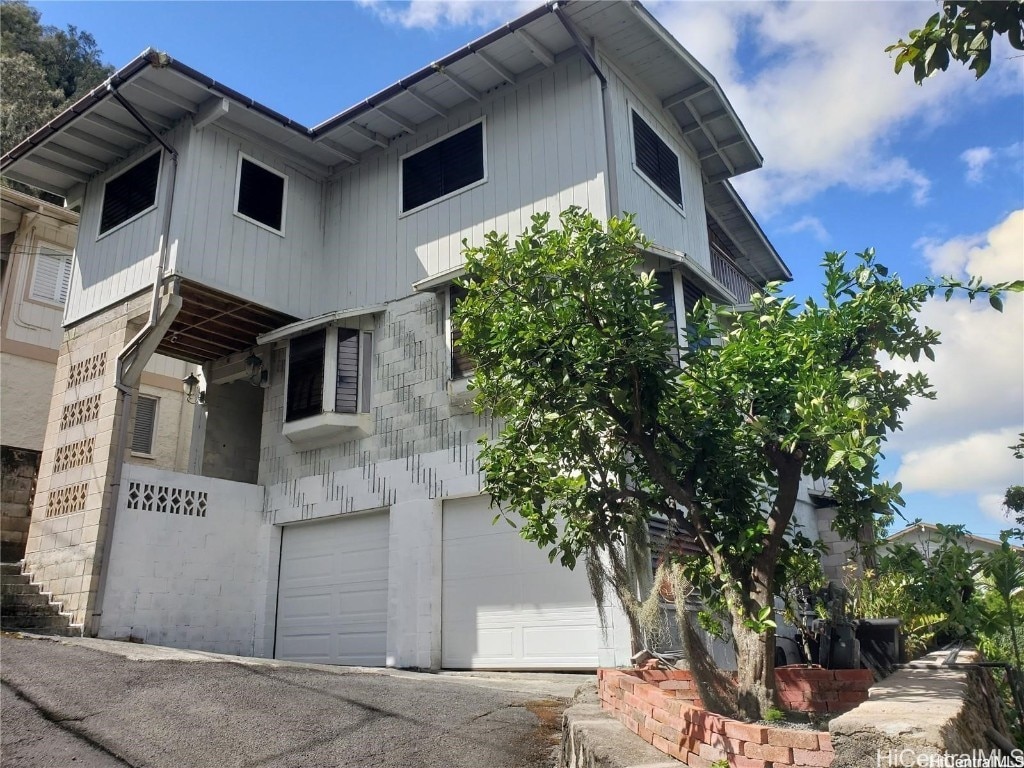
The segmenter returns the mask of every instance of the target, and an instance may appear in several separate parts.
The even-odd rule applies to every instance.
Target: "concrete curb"
[[[562,742],[557,768],[679,768],[682,764],[657,749],[630,731],[609,713],[600,708],[596,683],[587,683],[579,688],[572,705],[563,712]]]

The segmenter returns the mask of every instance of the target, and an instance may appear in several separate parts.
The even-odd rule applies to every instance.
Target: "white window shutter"
[[[39,251],[36,256],[31,291],[31,297],[36,300],[63,305],[66,301],[71,278],[71,255],[53,252]]]

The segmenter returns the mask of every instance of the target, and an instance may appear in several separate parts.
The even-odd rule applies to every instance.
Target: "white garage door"
[[[376,513],[288,527],[283,529],[275,658],[299,661],[349,665],[384,666],[386,653],[389,519],[387,513]]]
[[[601,636],[597,612],[582,565],[573,572],[547,560],[546,551],[520,538],[518,531],[501,521],[492,526],[494,514],[485,497],[446,501],[443,508],[442,665],[447,668],[543,669],[592,668],[598,666],[598,649]]]

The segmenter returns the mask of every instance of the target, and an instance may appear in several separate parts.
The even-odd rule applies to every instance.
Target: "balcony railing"
[[[747,302],[752,294],[761,290],[760,286],[749,278],[735,263],[718,243],[712,240],[711,245],[711,270],[714,277],[719,282],[742,303]]]

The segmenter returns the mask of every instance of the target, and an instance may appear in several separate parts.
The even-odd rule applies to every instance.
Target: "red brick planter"
[[[598,671],[598,688],[602,707],[609,710],[632,731],[660,750],[694,768],[709,768],[714,761],[725,760],[736,768],[775,768],[783,766],[830,766],[834,755],[829,734],[825,732],[776,728],[740,722],[707,711],[702,707],[691,673],[681,670],[627,670],[603,669]],[[781,700],[783,690],[794,708],[807,712],[845,712],[867,698],[867,689],[873,680],[869,670],[827,670],[811,667],[783,667],[778,669],[776,678]],[[858,695],[857,703],[840,699],[838,694]]]

